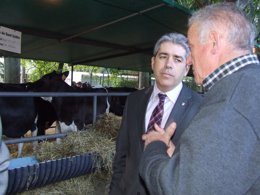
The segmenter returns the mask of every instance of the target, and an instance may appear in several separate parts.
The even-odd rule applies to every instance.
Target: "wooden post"
[[[149,87],[151,85],[151,81],[150,81],[151,79],[150,74],[147,72],[139,72],[138,75],[138,88],[140,89],[145,87]]]
[[[4,82],[7,83],[20,83],[20,58],[13,58],[5,57],[4,60]]]

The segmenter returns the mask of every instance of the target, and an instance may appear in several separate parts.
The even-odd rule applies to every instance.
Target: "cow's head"
[[[59,73],[55,71],[52,72],[47,74],[43,76],[38,80],[34,82],[31,83],[28,88],[30,91],[39,92],[57,92],[68,91],[70,88],[70,86],[66,83],[64,81],[68,75],[69,73],[69,71],[63,72],[64,73]]]

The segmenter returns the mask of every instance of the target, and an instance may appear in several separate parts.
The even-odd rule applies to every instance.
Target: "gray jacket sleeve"
[[[206,194],[217,195],[247,194],[247,191],[252,191],[254,195],[260,194],[260,141],[249,126],[242,126],[240,130],[235,124],[237,132],[235,136],[231,136],[229,131],[224,132],[218,129],[214,129],[220,133],[202,131],[199,134],[202,140],[200,141],[196,136],[191,136],[191,132],[186,131],[182,141],[172,158],[169,158],[165,152],[166,148],[165,144],[161,142],[155,142],[148,145],[142,157],[140,167],[140,173],[152,195],[158,195],[190,195],[202,195]]]
[[[207,106],[202,109],[191,124],[185,131],[180,141],[180,145],[178,145],[172,158],[169,158],[166,153],[166,147],[164,143],[160,142],[155,142],[148,145],[142,157],[139,171],[147,186],[152,195],[209,195],[255,194],[254,195],[260,194],[260,153],[259,126],[256,126],[249,120],[260,119],[260,116],[253,116],[249,117],[241,114],[241,110],[238,110],[231,105],[218,103],[215,105]]]

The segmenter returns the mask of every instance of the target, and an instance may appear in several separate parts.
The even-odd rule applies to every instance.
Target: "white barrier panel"
[[[21,37],[22,33],[18,31],[12,30],[12,29],[1,26],[0,27],[0,49],[16,53],[21,53]]]

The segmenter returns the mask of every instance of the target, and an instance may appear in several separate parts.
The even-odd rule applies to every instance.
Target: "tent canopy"
[[[7,27],[22,32],[21,54],[0,50],[0,55],[10,57],[67,63],[73,65],[87,65],[148,72],[150,71],[150,61],[153,47],[157,39],[162,35],[169,32],[178,32],[186,34],[187,26],[187,20],[190,15],[190,11],[171,0],[21,0],[2,0],[0,3],[0,26]]]

